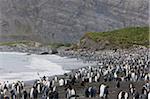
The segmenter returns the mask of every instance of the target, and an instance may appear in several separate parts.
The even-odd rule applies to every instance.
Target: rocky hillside
[[[135,46],[140,45],[148,47],[149,45],[149,38],[150,40],[149,33],[149,28],[147,27],[129,27],[131,28],[127,28],[110,31],[104,32],[89,32],[84,35],[80,41],[79,46],[77,47],[82,48],[90,49],[94,50],[107,49],[126,48],[129,48]]]
[[[131,26],[144,26],[148,24],[148,0],[0,0],[0,36],[0,41],[4,41],[25,40],[32,40],[45,43],[56,42],[74,42],[79,40],[82,35],[86,32],[98,32],[105,31]]]

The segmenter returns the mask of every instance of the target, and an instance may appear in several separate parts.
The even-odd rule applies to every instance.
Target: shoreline
[[[36,47],[22,46],[11,46],[3,45],[5,46],[0,46],[0,52],[18,52],[32,54],[41,54],[42,52],[46,52],[51,53],[52,50],[48,47]]]
[[[66,74],[70,74],[72,70],[73,71],[74,71],[83,67],[87,67],[89,65],[85,66],[82,66],[78,68],[72,69],[64,69],[64,68],[62,69],[66,71],[66,72],[62,74],[57,74],[49,76],[46,76],[50,79],[53,79],[55,77],[53,76],[63,77],[65,73]],[[28,55],[28,53],[26,52],[22,52],[12,51],[14,52],[10,51],[5,52],[7,51],[0,51],[0,53],[4,53],[15,54],[19,54],[20,56],[20,54],[24,55]],[[29,85],[32,85],[34,82],[35,81],[39,78],[35,79],[34,78],[30,80],[14,80],[15,81],[22,81]],[[61,55],[57,54],[46,54],[49,55],[55,55],[61,57],[62,57]],[[36,55],[43,56],[43,55],[33,53],[31,54],[29,55]],[[66,57],[70,59],[74,59],[66,56],[62,56],[65,57]],[[3,80],[5,81],[1,80],[3,81],[1,82],[5,82],[8,80]],[[12,83],[14,81],[12,80],[13,81],[8,81]],[[42,78],[41,76],[40,78]]]

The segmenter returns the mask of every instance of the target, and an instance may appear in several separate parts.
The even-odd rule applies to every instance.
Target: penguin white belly
[[[104,95],[104,93],[105,85],[101,85],[100,90],[100,97],[103,97]]]
[[[89,78],[89,83],[92,83],[92,77]]]
[[[150,91],[148,94],[148,99],[150,99]]]

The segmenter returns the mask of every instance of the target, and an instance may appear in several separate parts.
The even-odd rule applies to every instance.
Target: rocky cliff
[[[86,32],[98,32],[111,30],[124,27],[133,26],[144,26],[148,25],[148,0],[0,0],[0,36],[0,41],[24,40],[30,40],[39,41],[44,43],[57,42],[74,42],[79,40],[82,35]]]

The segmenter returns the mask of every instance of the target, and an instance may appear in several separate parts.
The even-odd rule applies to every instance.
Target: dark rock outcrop
[[[102,40],[98,42],[96,42],[86,37],[87,38],[85,38],[80,42],[79,47],[79,48],[84,49],[97,50],[110,49],[114,48],[115,47],[111,44],[110,43],[108,40]]]
[[[46,55],[50,53],[48,52],[44,52],[40,53],[40,55]]]
[[[51,54],[57,54],[58,52],[59,51],[55,48],[51,48]]]
[[[143,26],[148,25],[148,0],[0,0],[0,36],[0,41],[26,40],[32,40],[45,43],[54,42],[74,42],[79,40],[82,35],[86,32],[99,32],[103,31],[112,30],[118,28],[126,27],[131,26]]]

